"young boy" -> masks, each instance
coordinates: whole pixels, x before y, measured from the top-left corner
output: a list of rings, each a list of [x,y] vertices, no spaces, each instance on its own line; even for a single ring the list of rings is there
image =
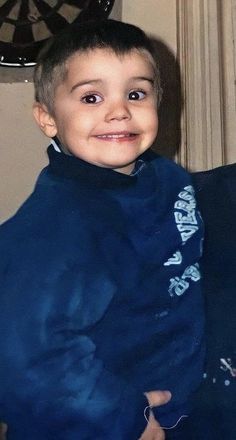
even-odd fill
[[[157,107],[161,97],[160,81],[151,44],[146,35],[136,27],[111,20],[90,22],[74,26],[54,39],[42,54],[35,71],[36,102],[34,106],[34,116],[41,130],[53,140],[48,150],[49,165],[40,175],[33,193],[14,216],[0,228],[1,267],[0,349],[1,353],[0,378],[0,418],[9,425],[9,440],[93,440],[137,440],[145,428],[148,404],[143,392],[168,389],[172,394],[172,401],[153,412],[164,428],[174,428],[188,414],[191,395],[202,378],[203,348],[203,318],[198,265],[202,242],[202,221],[197,209],[190,177],[184,170],[169,160],[157,156],[149,150],[155,139],[158,127]]]

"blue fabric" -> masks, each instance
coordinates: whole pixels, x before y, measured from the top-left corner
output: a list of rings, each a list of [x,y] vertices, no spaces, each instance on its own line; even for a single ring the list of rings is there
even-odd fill
[[[49,146],[50,164],[40,175],[34,192],[16,214],[0,228],[0,353],[0,416],[9,426],[9,440],[93,440],[137,440],[146,424],[143,414],[146,403],[142,392],[157,389],[169,389],[173,395],[171,402],[159,409],[159,421],[164,425],[174,425],[184,410],[188,411],[189,399],[201,380],[204,354],[203,333],[203,307],[200,287],[198,263],[201,253],[203,231],[201,217],[196,209],[190,175],[172,162],[148,152],[139,161],[133,175],[129,176],[88,164],[74,157],[59,153]]]
[[[197,173],[193,176],[196,188],[196,194],[205,223],[205,241],[202,261],[203,289],[205,300],[206,320],[207,351],[204,380],[194,399],[194,411],[187,421],[184,439],[191,440],[235,440],[236,436],[236,323],[236,188],[236,164],[216,168],[209,171]]]

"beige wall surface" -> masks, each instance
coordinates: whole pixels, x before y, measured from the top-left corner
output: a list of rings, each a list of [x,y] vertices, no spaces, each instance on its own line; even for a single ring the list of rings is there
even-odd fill
[[[13,214],[20,205],[31,192],[38,174],[41,169],[46,165],[47,161],[45,150],[49,140],[40,132],[33,119],[32,115],[33,87],[32,83],[11,83],[13,84],[2,83],[0,86],[0,223]]]
[[[176,54],[177,47],[176,36],[176,0],[123,0],[122,9],[122,20],[136,25],[141,27],[144,31],[161,40]]]

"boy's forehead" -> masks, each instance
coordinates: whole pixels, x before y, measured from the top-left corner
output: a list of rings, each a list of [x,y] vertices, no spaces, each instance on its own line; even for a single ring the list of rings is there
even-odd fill
[[[69,57],[66,64],[68,74],[72,68],[82,73],[87,71],[88,73],[92,70],[97,67],[103,67],[106,62],[110,64],[117,60],[121,62],[121,65],[125,61],[132,61],[131,65],[132,69],[139,68],[142,66],[142,68],[146,68],[155,72],[155,62],[151,54],[145,49],[131,49],[124,52],[118,53],[110,48],[96,48],[92,49],[88,49],[84,51],[79,50]],[[114,70],[114,74],[116,73]]]

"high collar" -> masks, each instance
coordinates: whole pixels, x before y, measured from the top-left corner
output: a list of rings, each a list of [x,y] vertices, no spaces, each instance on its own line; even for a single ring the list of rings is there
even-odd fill
[[[152,153],[148,152],[144,153],[137,161],[133,173],[129,175],[117,172],[112,169],[100,167],[89,163],[77,157],[64,154],[65,153],[56,151],[52,144],[47,149],[49,160],[50,171],[54,174],[66,178],[74,179],[78,180],[81,184],[85,184],[89,186],[98,187],[114,188],[119,187],[127,187],[135,185],[139,176],[147,167],[152,157]]]

